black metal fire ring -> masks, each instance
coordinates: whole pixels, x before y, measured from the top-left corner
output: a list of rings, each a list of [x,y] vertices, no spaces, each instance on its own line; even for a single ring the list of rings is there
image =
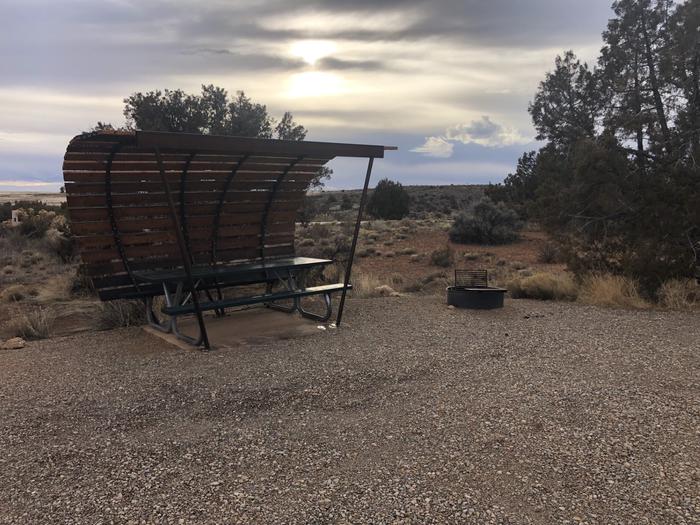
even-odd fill
[[[476,309],[495,309],[502,308],[504,304],[504,295],[508,291],[502,288],[490,287],[468,287],[452,286],[447,288],[447,299],[448,305],[459,308]]]

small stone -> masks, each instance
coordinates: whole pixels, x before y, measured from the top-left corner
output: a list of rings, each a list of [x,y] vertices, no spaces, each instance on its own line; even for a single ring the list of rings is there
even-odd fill
[[[26,344],[25,340],[19,337],[15,337],[5,341],[2,345],[2,349],[19,349],[24,348]]]

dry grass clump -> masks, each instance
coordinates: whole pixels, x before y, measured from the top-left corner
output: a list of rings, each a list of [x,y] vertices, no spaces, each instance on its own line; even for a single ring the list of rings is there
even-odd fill
[[[651,305],[640,296],[637,282],[626,277],[608,274],[595,274],[585,277],[582,281],[579,293],[579,301],[586,304],[621,307],[626,308],[647,308]]]
[[[38,299],[42,302],[60,301],[69,300],[71,297],[75,279],[75,275],[72,273],[64,273],[49,278],[40,288],[38,294]]]
[[[527,298],[541,300],[564,300],[571,301],[576,299],[577,295],[577,287],[572,278],[565,274],[538,273],[531,276],[525,277],[517,277],[507,282],[506,286],[512,298]]]
[[[143,301],[133,300],[115,300],[110,302],[101,303],[101,308],[99,313],[98,324],[100,329],[108,330],[116,328],[142,325],[146,323],[146,315]]]
[[[314,239],[306,238],[299,240],[298,244],[298,247],[311,247],[315,246],[315,242]]]
[[[0,297],[3,302],[19,302],[25,299],[29,295],[24,285],[16,284],[7,287],[0,293]]]
[[[539,248],[538,253],[538,262],[545,264],[553,264],[558,262],[561,258],[559,249],[556,244],[550,241],[547,241]]]
[[[358,272],[352,279],[353,291],[353,296],[362,298],[375,297],[381,296],[378,289],[384,285],[375,275],[368,273],[362,273]]]
[[[430,261],[432,265],[440,267],[447,267],[452,266],[454,258],[453,251],[448,245],[444,247],[433,251],[430,255]]]
[[[50,336],[56,316],[50,309],[40,307],[25,313],[23,313],[15,317],[8,323],[7,328],[14,336],[29,340],[47,339]]]
[[[399,273],[393,273],[390,278],[390,282],[391,286],[396,288],[400,287],[404,284],[405,280],[403,275]]]
[[[584,304],[635,309],[649,309],[653,305],[640,295],[638,283],[634,280],[623,276],[608,274],[594,274],[586,276],[577,283],[568,274],[543,272],[528,276],[526,271],[520,271],[518,275],[508,274],[496,279],[507,288],[512,298],[524,298],[544,300],[577,300]],[[667,281],[662,285],[658,293],[658,306],[671,309],[684,310],[700,308],[700,285],[693,279]]]
[[[688,279],[673,279],[665,282],[658,291],[658,298],[659,302],[663,307],[676,310],[683,310],[700,308],[700,287],[696,280]]]

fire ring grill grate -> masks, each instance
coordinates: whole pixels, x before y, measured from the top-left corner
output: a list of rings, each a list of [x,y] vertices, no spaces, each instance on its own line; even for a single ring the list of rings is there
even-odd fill
[[[472,288],[483,288],[488,287],[488,270],[475,270],[455,269],[455,287]]]
[[[503,307],[504,297],[507,290],[500,288],[488,286],[488,274],[487,270],[475,270],[455,269],[455,285],[447,288],[447,301],[449,305],[459,308],[480,309],[494,309]]]

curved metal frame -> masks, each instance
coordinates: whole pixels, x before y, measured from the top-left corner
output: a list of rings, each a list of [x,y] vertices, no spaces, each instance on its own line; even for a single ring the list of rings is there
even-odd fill
[[[191,153],[186,161],[185,165],[181,174],[180,187],[180,223],[183,233],[183,235],[188,252],[191,253],[191,247],[189,235],[189,231],[187,226],[185,197],[187,176],[191,162],[193,161],[196,154],[195,152]]]
[[[214,217],[214,223],[212,229],[212,244],[210,262],[215,265],[216,262],[216,256],[220,223],[220,219],[226,195],[233,180],[236,174],[243,164],[250,156],[250,154],[245,154],[233,168],[227,177],[221,194],[219,200]]]
[[[269,212],[275,198],[279,186],[291,169],[305,158],[304,156],[299,156],[286,167],[282,174],[279,175],[274,184],[264,210],[261,223],[261,230],[260,234],[261,238],[260,243],[260,256],[264,265],[265,257],[265,245],[268,232],[268,220]]]
[[[125,250],[122,243],[118,226],[113,207],[112,194],[112,180],[111,178],[112,164],[116,155],[122,148],[121,141],[113,146],[108,157],[105,170],[105,191],[106,205],[114,242],[125,269],[136,291],[140,293],[140,288],[134,276],[127,259]]]

